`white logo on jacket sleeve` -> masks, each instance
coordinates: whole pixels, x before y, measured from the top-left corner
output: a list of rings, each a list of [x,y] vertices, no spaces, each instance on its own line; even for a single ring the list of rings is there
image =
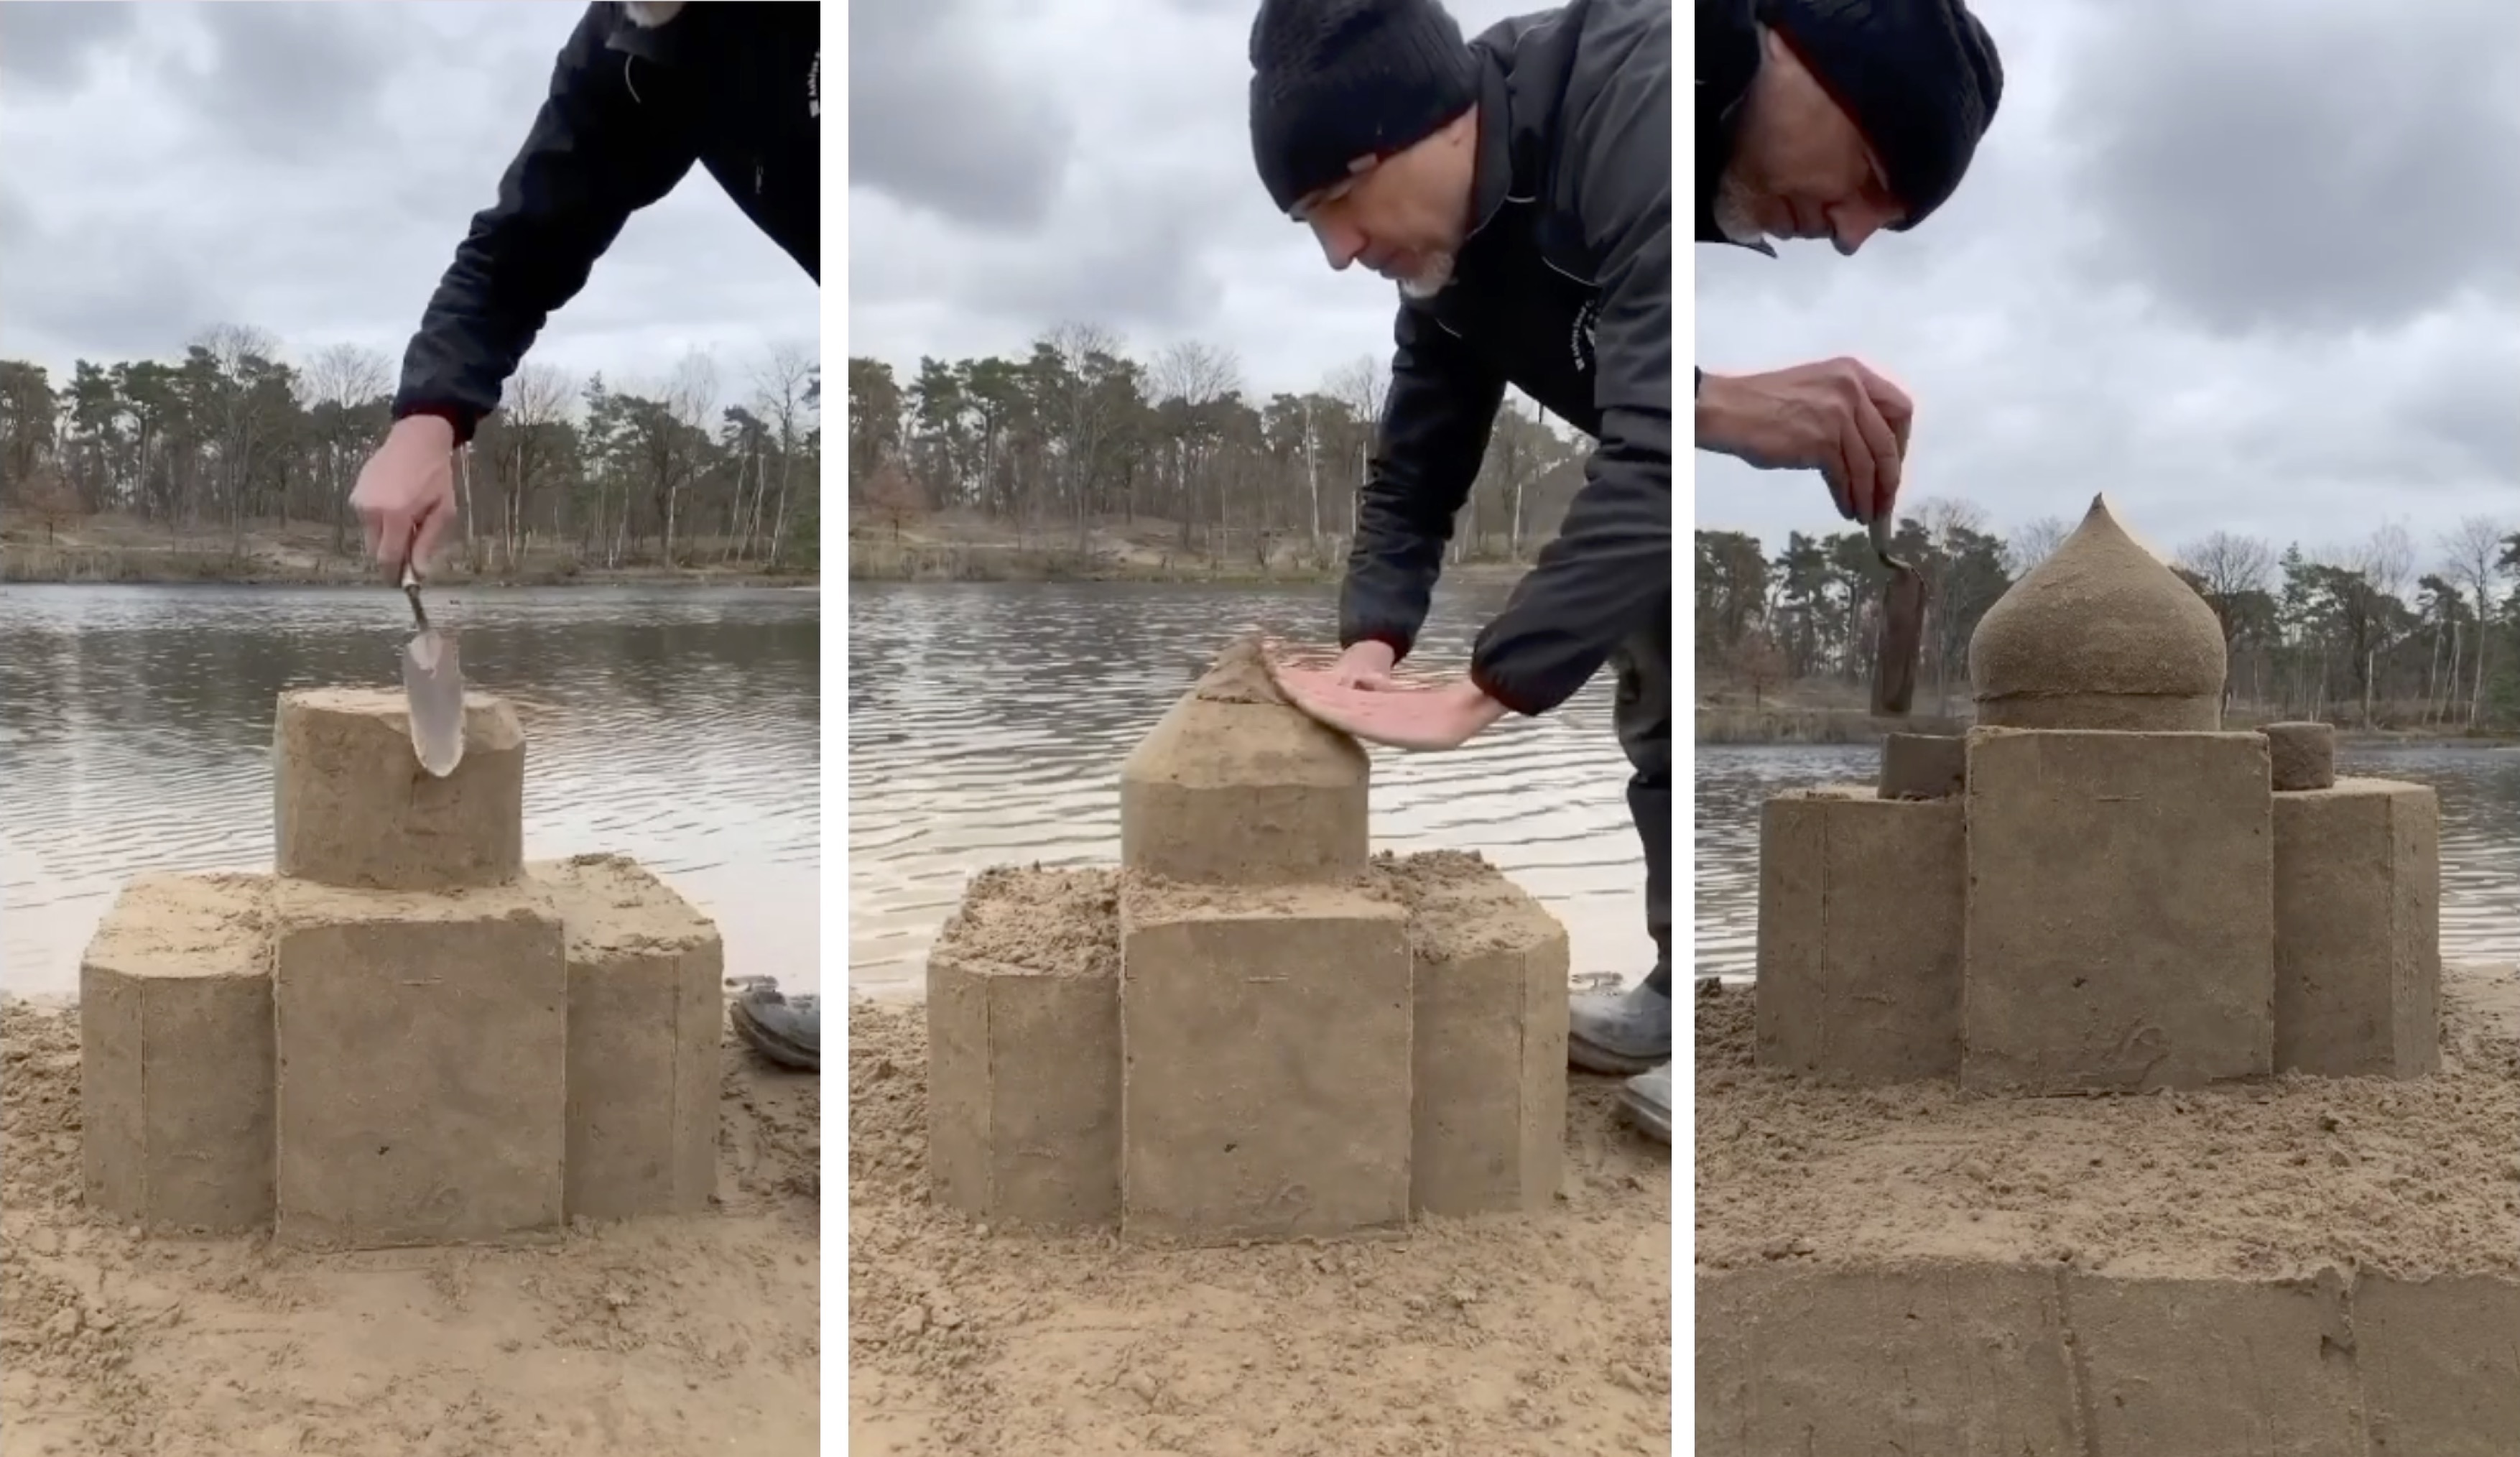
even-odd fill
[[[819,100],[819,68],[820,58],[818,49],[809,71],[808,84],[808,105],[809,116],[818,120],[820,113]]]

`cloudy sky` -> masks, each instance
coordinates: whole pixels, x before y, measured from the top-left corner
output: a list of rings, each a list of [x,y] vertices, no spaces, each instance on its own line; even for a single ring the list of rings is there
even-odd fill
[[[1247,39],[1256,0],[853,0],[850,17],[849,350],[912,369],[920,357],[1027,352],[1032,340],[1063,321],[1094,322],[1117,335],[1141,360],[1181,340],[1232,349],[1250,395],[1312,388],[1359,356],[1389,352],[1395,291],[1364,271],[1332,274],[1306,232],[1273,208],[1254,172],[1247,124]],[[1529,0],[1454,0],[1450,7],[1468,32],[1534,6]]]
[[[380,349],[396,362],[472,214],[488,204],[548,85],[553,59],[582,11],[571,3],[280,4],[10,3],[0,6],[0,357],[36,358],[65,376],[72,359],[175,358],[205,326],[237,322],[270,331],[295,362],[336,341]],[[709,350],[731,397],[777,342],[815,343],[818,295],[813,282],[748,224],[698,168],[670,198],[633,219],[587,288],[546,330],[530,360],[629,385],[659,384],[687,349]]]
[[[1956,200],[1912,234],[1882,236],[1850,261],[1822,244],[1788,245],[1777,261],[1732,248],[1696,248],[1697,362],[1711,370],[1757,370],[1847,353],[1869,361],[1911,388],[1918,407],[1905,499],[1935,495],[1974,501],[1999,530],[2041,517],[2074,518],[2102,490],[2136,531],[2167,550],[2220,529],[2320,549],[2350,548],[2388,522],[2403,527],[2428,569],[2441,532],[2467,515],[2492,514],[2520,530],[2520,8],[2494,0],[1979,0],[2007,71],[2002,109]],[[1820,481],[1699,456],[1697,524],[1757,531],[1774,547],[1787,531],[1838,527]]]

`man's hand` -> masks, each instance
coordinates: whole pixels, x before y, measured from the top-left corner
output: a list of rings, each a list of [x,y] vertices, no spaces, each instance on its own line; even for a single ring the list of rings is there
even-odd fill
[[[1841,517],[1864,524],[1892,510],[1902,478],[1902,462],[1912,420],[1912,403],[1902,389],[1855,359],[1839,358],[1767,373],[1737,376],[1707,375],[1698,389],[1696,409],[1697,447],[1734,456],[1759,469],[1816,469],[1823,475]]]
[[[1396,654],[1388,644],[1378,640],[1361,640],[1345,650],[1330,669],[1334,685],[1343,688],[1386,689],[1392,686],[1390,675],[1396,663]]]
[[[446,529],[455,518],[456,502],[452,462],[454,435],[451,424],[434,416],[414,415],[395,423],[382,445],[364,467],[348,501],[361,518],[369,553],[390,578],[398,580],[407,555],[417,571],[426,571]]]
[[[1370,743],[1417,751],[1457,749],[1506,714],[1507,708],[1466,680],[1432,688],[1399,686],[1364,687],[1338,682],[1339,668],[1303,668],[1272,665],[1273,676],[1292,704],[1318,721]]]

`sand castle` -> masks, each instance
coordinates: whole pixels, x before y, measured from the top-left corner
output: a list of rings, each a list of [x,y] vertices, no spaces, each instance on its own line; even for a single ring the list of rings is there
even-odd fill
[[[1268,678],[1255,644],[1236,643],[1132,752],[1121,773],[1122,865],[1116,870],[991,870],[976,879],[928,964],[930,1167],[939,1201],[1000,1226],[1114,1227],[1131,1236],[1197,1242],[1321,1236],[1401,1225],[1420,1213],[1453,1215],[1545,1207],[1559,1189],[1565,1114],[1568,950],[1563,927],[1493,868],[1471,854],[1369,855],[1366,752],[1287,705]]]
[[[401,694],[330,688],[282,694],[275,735],[275,874],[146,875],[125,888],[91,941],[80,969],[85,1197],[93,1208],[153,1230],[214,1235],[270,1228],[289,1242],[362,1247],[523,1239],[556,1233],[566,1220],[699,1210],[713,1194],[723,950],[714,925],[650,872],[615,855],[527,864],[521,855],[525,740],[513,708],[492,697],[467,695],[465,758],[453,776],[435,780],[414,763]]]
[[[2508,977],[2445,977],[2438,949],[2438,805],[2426,786],[2334,776],[2331,731],[2318,723],[2224,732],[2225,643],[2213,611],[2095,503],[2076,533],[1986,615],[1969,648],[1977,725],[1962,738],[1893,737],[1875,783],[1784,793],[1763,816],[1757,982],[1739,1063],[1710,1044],[1728,1010],[1710,1002],[1700,1021],[1699,1451],[1729,1454],[1868,1450],[1895,1430],[1905,1450],[2023,1454],[2520,1452],[2520,1002]],[[1707,1145],[1709,1131],[1796,1151],[1773,1161]],[[2164,1192],[2166,1166],[2193,1183]]]

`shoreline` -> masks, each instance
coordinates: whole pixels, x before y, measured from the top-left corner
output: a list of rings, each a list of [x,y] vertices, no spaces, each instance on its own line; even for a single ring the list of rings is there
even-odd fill
[[[1780,747],[1859,747],[1878,745],[1889,733],[1964,736],[1972,724],[1966,716],[1918,713],[1903,719],[1877,718],[1866,708],[1773,705],[1758,706],[1699,704],[1695,709],[1693,743],[1699,747],[1776,748]],[[2494,727],[2471,732],[2464,729],[2365,729],[2331,723],[2338,748],[2459,747],[2483,750],[2520,749],[2520,728]],[[2227,723],[2225,732],[2252,732],[2279,719],[2251,712]]]

